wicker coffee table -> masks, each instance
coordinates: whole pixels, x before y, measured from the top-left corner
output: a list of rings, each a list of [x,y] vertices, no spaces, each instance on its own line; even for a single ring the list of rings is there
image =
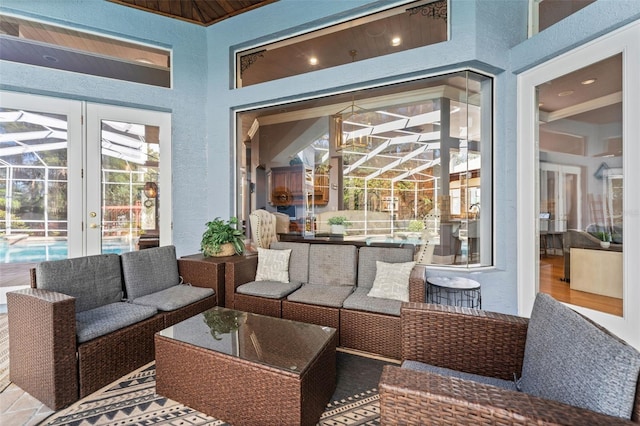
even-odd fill
[[[337,340],[336,329],[217,307],[163,330],[155,335],[156,367],[156,392],[204,413],[235,425],[290,424],[313,425],[317,423],[336,387],[335,349]]]

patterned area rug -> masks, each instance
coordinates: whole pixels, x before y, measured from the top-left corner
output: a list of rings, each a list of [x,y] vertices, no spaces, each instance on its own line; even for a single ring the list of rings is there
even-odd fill
[[[7,388],[10,383],[9,376],[9,362],[8,329],[8,314],[0,314],[0,392]]]
[[[97,425],[111,426],[122,425],[189,425],[193,426],[204,425],[227,425],[227,423],[213,418],[174,401],[155,394],[155,363],[152,362],[65,409],[56,413],[42,424],[47,425],[69,425],[74,426]],[[354,425],[379,425],[379,399],[377,389],[372,389],[329,404],[318,423],[323,426]]]

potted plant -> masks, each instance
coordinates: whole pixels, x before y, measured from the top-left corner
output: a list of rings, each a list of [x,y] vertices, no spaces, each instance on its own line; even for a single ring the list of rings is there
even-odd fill
[[[345,227],[350,225],[350,224],[345,216],[336,216],[328,219],[328,223],[331,227],[331,233],[334,234],[345,235]]]
[[[408,225],[408,227],[409,235],[414,238],[418,238],[422,235],[421,234],[424,229],[424,222],[421,220],[411,220]]]
[[[237,217],[232,217],[227,222],[218,217],[211,221],[206,223],[207,228],[202,237],[201,246],[201,250],[205,257],[215,257],[228,256],[236,254],[242,254],[244,250],[244,235],[242,231],[237,228],[238,221]]]

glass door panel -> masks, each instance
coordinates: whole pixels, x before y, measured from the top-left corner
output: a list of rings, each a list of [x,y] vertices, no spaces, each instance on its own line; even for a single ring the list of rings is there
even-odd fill
[[[622,54],[617,54],[594,64],[538,85],[539,183],[540,249],[539,289],[561,301],[618,316],[623,315],[622,176],[623,155],[622,148]]]
[[[0,106],[0,268],[4,281],[18,285],[28,285],[28,268],[35,263],[47,260],[56,260],[80,255],[82,251],[82,231],[79,225],[81,198],[71,195],[81,187],[80,170],[81,158],[79,153],[81,131],[80,116],[80,103],[35,96],[2,92]]]
[[[161,193],[165,181],[160,179],[161,135],[169,135],[167,114],[89,104],[88,109],[88,167],[87,180],[88,212],[86,220],[88,224],[87,240],[89,253],[122,253],[160,245],[161,217]],[[92,135],[98,136],[92,143]]]

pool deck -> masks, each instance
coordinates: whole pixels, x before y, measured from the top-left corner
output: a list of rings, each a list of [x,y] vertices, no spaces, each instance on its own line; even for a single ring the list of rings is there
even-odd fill
[[[35,263],[0,263],[0,287],[30,286],[30,277],[29,270],[35,266]]]

